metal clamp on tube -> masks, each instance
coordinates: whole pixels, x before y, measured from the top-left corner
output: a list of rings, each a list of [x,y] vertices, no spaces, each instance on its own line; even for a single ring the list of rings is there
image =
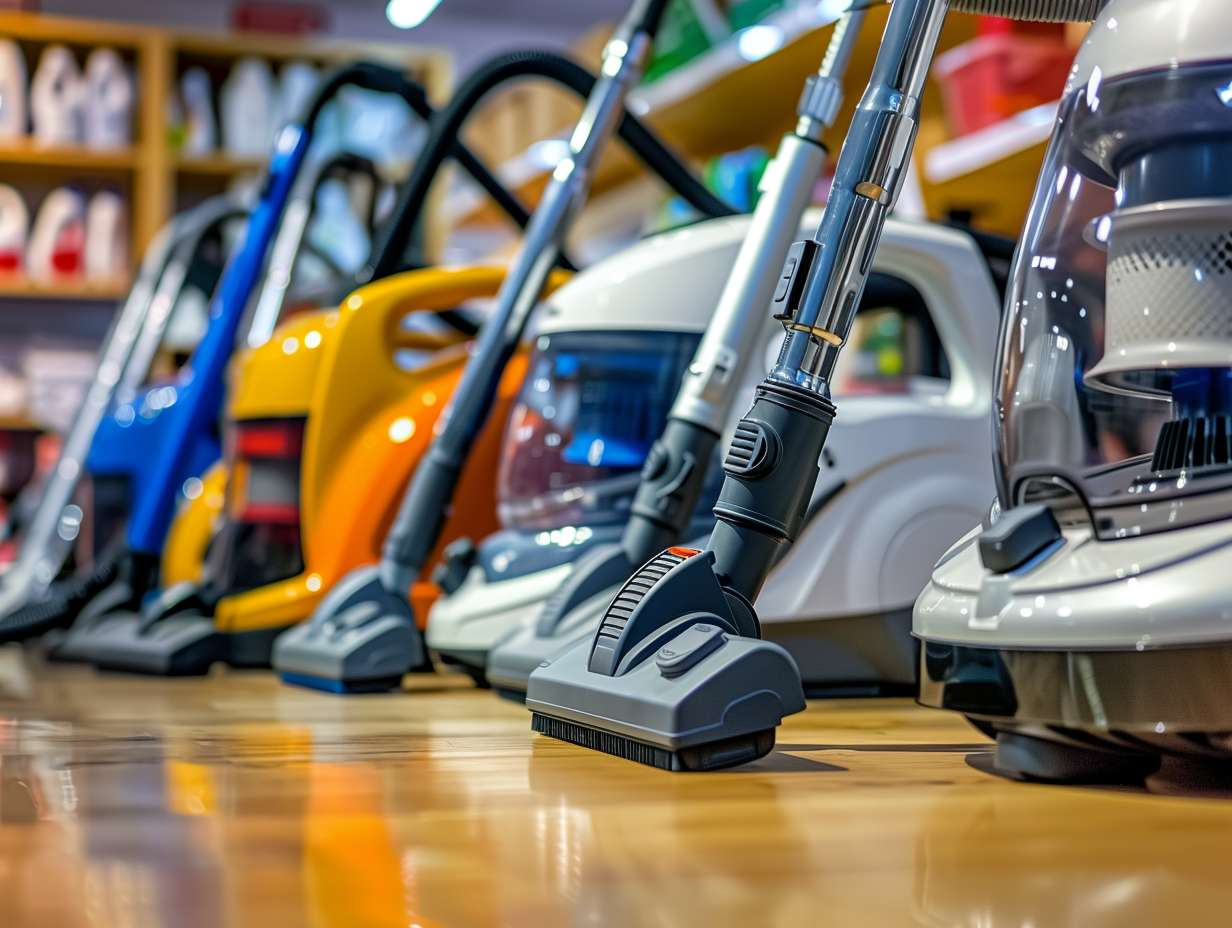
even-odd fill
[[[918,0],[912,4],[900,0],[893,7],[869,85],[861,101],[840,157],[825,214],[815,237],[819,252],[804,285],[800,306],[787,323],[788,334],[771,377],[827,396],[837,354],[849,332],[885,219],[900,192],[918,127],[919,99],[947,11],[948,0]]]

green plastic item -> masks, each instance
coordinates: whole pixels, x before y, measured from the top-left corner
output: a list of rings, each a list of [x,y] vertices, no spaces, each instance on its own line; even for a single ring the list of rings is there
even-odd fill
[[[728,6],[728,21],[731,28],[734,32],[759,23],[772,13],[782,9],[787,5],[784,0],[731,0]]]
[[[644,84],[651,83],[708,51],[712,46],[710,39],[690,0],[672,0],[666,11],[655,40],[653,56],[645,72]]]

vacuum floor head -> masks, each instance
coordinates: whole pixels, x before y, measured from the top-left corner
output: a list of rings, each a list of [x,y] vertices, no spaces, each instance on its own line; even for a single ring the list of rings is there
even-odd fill
[[[276,640],[273,651],[273,663],[285,682],[340,693],[399,689],[404,674],[431,666],[407,597],[386,590],[376,566],[352,571],[322,601],[315,617],[290,629]]]
[[[805,702],[797,668],[787,652],[772,643],[728,634],[715,624],[686,624],[678,633],[641,660],[610,675],[589,670],[592,647],[587,639],[535,670],[530,677],[526,703],[533,714],[531,727],[542,734],[662,769],[676,771],[705,771],[743,764],[767,755],[775,743],[775,730],[784,716],[804,710]]]

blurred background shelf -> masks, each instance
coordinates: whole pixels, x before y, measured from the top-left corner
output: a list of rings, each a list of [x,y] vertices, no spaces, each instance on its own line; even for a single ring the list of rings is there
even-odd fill
[[[93,149],[76,146],[46,146],[29,139],[0,139],[0,166],[19,166],[40,169],[58,169],[81,173],[115,173],[133,171],[137,163],[137,150],[131,146],[115,149]]]
[[[1058,108],[1055,102],[1034,107],[966,136],[929,145],[924,141],[941,133],[940,127],[928,125],[921,128],[921,187],[929,214],[937,216],[961,216],[988,230],[1015,237],[1020,233]]]
[[[258,173],[265,167],[265,159],[256,158],[236,157],[224,154],[213,154],[209,155],[177,155],[175,165],[176,172],[186,175],[199,175],[225,177],[233,177]]]
[[[836,20],[833,3],[797,5],[771,14],[764,22],[736,34],[630,96],[629,109],[657,131],[676,150],[694,162],[755,144],[775,148],[778,137],[795,123],[798,93],[773,93],[773,88],[798,87],[817,69]],[[563,131],[549,139],[532,142],[523,151],[503,161],[497,173],[526,203],[535,202],[563,149]],[[844,106],[836,124],[844,129],[866,84],[889,11],[883,6],[870,9],[847,71]],[[480,195],[469,187],[452,195],[447,206],[448,221],[455,226],[490,225],[502,221],[499,213]],[[595,178],[595,191],[598,195],[636,177],[642,168],[623,146],[615,146],[603,157]],[[955,15],[948,18],[939,46],[943,51],[969,40],[975,33],[974,17]],[[925,98],[925,108],[940,110],[940,103],[931,87]],[[843,132],[836,132],[827,140],[835,153]],[[747,38],[752,29],[757,30],[755,43]],[[481,131],[471,134],[477,145]],[[560,125],[569,125],[569,117],[560,119]],[[583,61],[593,69],[597,61]]]
[[[129,282],[124,280],[107,283],[94,283],[83,281],[72,281],[47,284],[22,278],[14,278],[8,279],[0,277],[0,299],[10,299],[25,300],[33,299],[46,300],[66,300],[112,302],[122,299],[129,289]]]

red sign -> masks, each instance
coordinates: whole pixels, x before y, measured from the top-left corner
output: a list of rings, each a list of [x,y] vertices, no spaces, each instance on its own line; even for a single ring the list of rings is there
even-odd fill
[[[238,31],[300,35],[325,31],[329,26],[330,19],[328,10],[322,6],[314,3],[289,2],[289,0],[244,0],[233,4],[231,12],[231,27]]]

